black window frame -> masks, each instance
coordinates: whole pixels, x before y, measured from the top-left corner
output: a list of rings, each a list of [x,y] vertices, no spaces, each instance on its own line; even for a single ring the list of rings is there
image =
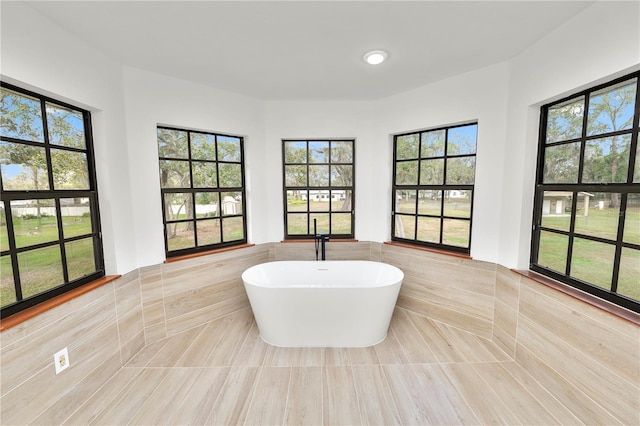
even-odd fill
[[[477,120],[471,120],[459,124],[443,126],[397,134],[393,135],[393,169],[391,203],[391,240],[412,245],[464,254],[469,255],[471,251],[473,223],[473,211],[475,192],[475,178],[477,166],[477,140],[479,124]],[[449,154],[449,130],[476,125],[475,135],[476,136],[474,153]],[[447,183],[447,177],[448,159],[464,159],[473,157],[473,184]],[[472,191],[469,200],[469,218],[445,214],[445,191]],[[466,247],[444,243],[444,220],[459,220],[468,221],[468,243]],[[442,180],[441,184],[420,184],[421,169],[423,160],[439,160],[443,162]],[[443,151],[441,155],[422,155],[423,134],[441,131],[445,132]],[[419,240],[417,233],[419,218],[428,218],[439,219],[439,235],[438,242]],[[419,204],[419,191],[441,191],[439,214],[420,213]],[[417,136],[418,140],[417,157],[405,159],[399,159],[397,155],[398,137]],[[397,182],[397,174],[398,163],[417,161],[417,184],[401,184]],[[415,191],[415,212],[411,213],[401,212],[398,205],[398,191]],[[414,218],[414,234],[413,238],[397,236],[396,219],[401,216]]]
[[[158,154],[159,162],[170,160],[189,161],[189,187],[182,187],[166,188],[162,187],[162,180],[160,176],[160,184],[165,254],[166,258],[177,257],[247,244],[247,223],[245,165],[244,137],[237,135],[172,126],[158,125],[157,130],[162,129],[187,133],[188,158],[162,157]],[[195,197],[196,193],[206,193],[217,193],[218,201],[217,207],[219,211],[218,215],[213,217],[198,218],[194,212],[193,218],[168,221],[165,202],[165,194],[176,193],[187,193],[192,194],[191,198],[193,211],[196,212],[196,202]],[[213,136],[216,144],[215,150],[218,154],[218,138],[230,138],[239,140],[240,161],[234,161],[220,160],[217,155],[215,159],[198,159],[192,157],[191,142],[191,136],[194,132],[196,134]],[[194,241],[194,246],[175,250],[169,250],[169,244],[167,232],[167,226],[171,224],[188,223],[193,223]],[[216,164],[216,187],[194,187],[193,163],[205,163]],[[198,245],[198,221],[219,219],[220,243]],[[240,164],[241,185],[232,187],[220,187],[219,164]],[[243,238],[228,241],[224,241],[224,227],[221,221],[237,217],[242,218],[242,228]],[[222,214],[223,203],[222,194],[231,192],[242,194],[239,201],[241,210],[241,214]]]
[[[59,100],[4,82],[0,82],[1,87],[40,101],[43,130],[43,142],[37,142],[1,135],[0,141],[33,147],[44,148],[46,154],[48,189],[24,190],[1,190],[1,202],[5,212],[9,249],[2,248],[0,255],[11,257],[12,269],[17,301],[0,309],[0,317],[5,318],[68,292],[105,276],[105,271],[95,159],[91,115],[89,111]],[[54,200],[59,239],[24,247],[17,247],[14,229],[14,222],[11,201],[34,200]],[[62,266],[63,283],[50,289],[27,298],[23,298],[18,255],[34,250],[59,246]],[[50,139],[46,107],[50,104],[82,114],[85,149],[69,147],[52,143]],[[51,153],[52,149],[73,153],[86,153],[88,189],[55,189]],[[66,238],[63,233],[63,221],[61,199],[88,199],[90,204],[91,232]],[[73,280],[69,279],[69,261],[65,245],[77,241],[92,238],[95,272]]]
[[[314,225],[312,215],[322,215],[327,214],[329,218],[329,231],[326,232],[318,225],[317,233],[324,233],[331,239],[355,239],[355,206],[356,186],[355,182],[356,160],[356,138],[324,138],[318,139],[311,138],[307,139],[282,139],[283,200],[284,224],[284,240],[304,240],[314,237]],[[307,234],[289,234],[288,191],[307,191],[306,209],[292,214],[307,214]],[[329,194],[333,191],[343,191],[350,192],[351,202],[349,211],[333,211],[332,201],[328,204],[329,210],[311,210],[310,205],[311,191],[325,191]],[[325,186],[313,186],[309,184],[309,166],[317,166],[329,166],[329,183]],[[306,143],[306,162],[286,162],[285,148],[286,143]],[[351,185],[331,185],[331,170],[333,165],[340,165],[351,166]],[[351,144],[351,162],[332,161],[331,142],[345,142]],[[287,185],[286,166],[302,166],[306,168],[306,185]],[[316,142],[329,142],[329,149],[326,162],[310,162],[309,145]],[[345,214],[350,213],[350,233],[335,233],[333,227],[332,213]]]
[[[533,217],[530,263],[529,269],[573,287],[633,311],[640,312],[640,301],[617,293],[622,249],[640,250],[640,243],[636,244],[624,240],[624,232],[626,212],[629,205],[629,195],[633,193],[634,199],[640,197],[640,182],[634,182],[634,169],[638,169],[638,141],[640,113],[640,71],[638,71],[596,86],[571,94],[559,100],[543,105],[540,110],[540,119]],[[590,100],[593,94],[636,78],[636,85],[634,115],[629,129],[617,130],[589,135],[587,121],[589,117]],[[582,182],[584,175],[587,142],[612,137],[619,137],[629,135],[629,162],[625,182]],[[581,233],[576,228],[578,210],[586,195],[595,194],[620,194],[620,200],[617,230],[615,239]],[[610,245],[615,251],[612,268],[611,286],[607,289],[571,275],[575,238],[581,240]],[[544,183],[546,147],[574,144],[580,144],[577,171],[577,183]],[[550,107],[558,107],[584,96],[584,101],[580,136],[547,143],[547,127]],[[570,193],[570,222],[568,231],[543,225],[545,192]],[[540,245],[542,232],[548,232],[554,235],[567,237],[567,246],[565,268],[562,272],[540,264]]]

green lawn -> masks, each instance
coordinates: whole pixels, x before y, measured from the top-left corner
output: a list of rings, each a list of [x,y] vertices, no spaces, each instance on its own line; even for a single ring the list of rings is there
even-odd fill
[[[610,289],[612,280],[615,249],[613,245],[596,242],[577,237],[575,237],[571,263],[571,276],[606,289]],[[617,235],[619,214],[617,209],[605,209],[601,210],[591,209],[587,217],[580,215],[576,217],[576,233],[608,239],[615,240]],[[622,255],[617,292],[635,300],[640,300],[640,250],[625,248]],[[568,242],[567,237],[549,232],[542,231],[540,245],[538,263],[564,274],[566,261]],[[640,244],[640,208],[631,208],[627,210],[624,234],[624,242]],[[569,230],[570,216],[557,217],[547,216],[542,219],[543,226],[550,228],[562,230]]]

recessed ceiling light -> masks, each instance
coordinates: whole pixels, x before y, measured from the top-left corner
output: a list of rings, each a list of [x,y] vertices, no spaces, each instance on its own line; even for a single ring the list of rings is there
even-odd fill
[[[386,59],[388,55],[386,51],[380,50],[376,50],[368,52],[362,58],[368,63],[372,65],[376,65],[381,63]]]

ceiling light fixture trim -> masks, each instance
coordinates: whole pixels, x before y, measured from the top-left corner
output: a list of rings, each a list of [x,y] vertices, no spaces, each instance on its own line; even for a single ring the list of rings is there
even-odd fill
[[[383,62],[387,59],[388,55],[386,51],[382,50],[374,50],[367,52],[363,57],[364,61],[372,65],[377,65]]]

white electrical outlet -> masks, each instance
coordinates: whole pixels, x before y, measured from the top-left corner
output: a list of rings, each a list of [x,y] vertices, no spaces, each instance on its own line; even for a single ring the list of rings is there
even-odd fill
[[[54,363],[56,374],[58,374],[70,366],[69,356],[67,346],[65,348],[57,352],[54,356]]]

